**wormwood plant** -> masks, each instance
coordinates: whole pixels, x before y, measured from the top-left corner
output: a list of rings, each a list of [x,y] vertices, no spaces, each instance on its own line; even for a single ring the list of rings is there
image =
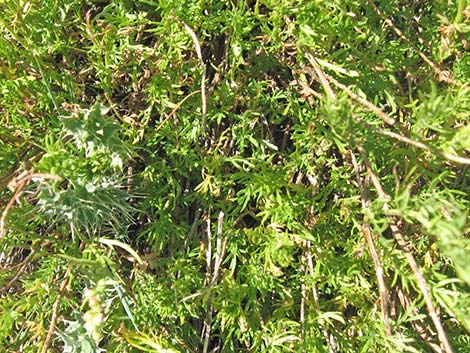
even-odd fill
[[[27,1],[5,0],[0,2],[0,207],[0,342],[5,352],[454,352],[467,352],[470,345],[469,206],[469,106],[468,1],[321,1],[264,0],[200,1]]]

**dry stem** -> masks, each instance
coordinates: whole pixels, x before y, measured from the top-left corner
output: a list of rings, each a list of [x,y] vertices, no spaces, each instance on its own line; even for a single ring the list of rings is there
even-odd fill
[[[355,156],[351,150],[351,157],[357,177],[358,184],[361,192],[361,201],[365,216],[365,219],[361,230],[367,242],[369,250],[373,260],[379,291],[382,318],[385,330],[387,336],[391,336],[392,333],[389,321],[388,306],[388,291],[384,279],[383,272],[383,268],[380,261],[379,256],[374,244],[371,227],[367,220],[367,216],[369,205],[369,201],[367,193],[369,183],[367,178],[363,181],[360,174],[360,169]]]
[[[392,29],[399,38],[409,45],[415,51],[416,51],[426,64],[431,67],[436,75],[438,80],[444,82],[455,85],[459,86],[463,86],[463,84],[452,79],[449,72],[441,70],[432,60],[428,58],[426,54],[422,51],[399,29],[395,26],[391,20],[385,17],[381,11],[376,5],[373,0],[369,2],[372,6],[376,12],[386,25]]]
[[[306,52],[306,56],[309,61],[319,80],[321,84],[325,90],[329,98],[336,99],[336,96],[330,85],[330,82],[345,92],[351,98],[359,103],[366,108],[373,112],[385,122],[389,125],[393,125],[396,120],[390,117],[378,107],[372,103],[356,94],[346,86],[342,84],[335,79],[329,75],[323,72],[323,71],[313,56],[308,52]]]
[[[5,234],[6,219],[9,211],[13,206],[16,201],[18,201],[19,197],[21,194],[25,185],[26,185],[26,181],[24,179],[23,181],[19,183],[14,194],[8,203],[4,210],[0,219],[0,240]]]
[[[315,59],[311,54],[307,52],[306,55],[307,58],[311,64],[318,78],[326,93],[330,99],[335,100],[336,96],[329,83],[326,77],[321,68]]]
[[[57,297],[53,305],[52,315],[51,320],[47,334],[43,345],[40,353],[47,353],[48,348],[53,335],[55,331],[60,305],[61,300],[66,287],[67,286],[72,269],[72,265],[70,264],[67,269],[65,273],[65,279],[61,282],[57,296]]]
[[[445,352],[452,353],[453,351],[439,317],[434,306],[426,281],[419,269],[417,263],[412,254],[402,234],[401,233],[397,223],[393,218],[390,218],[390,228],[396,241],[402,250],[415,277],[426,304],[427,309],[437,331],[440,342],[443,347]],[[390,196],[385,193],[377,176],[373,170],[365,151],[362,146],[358,146],[358,149],[364,161],[367,172],[370,177],[379,197],[385,200]],[[385,201],[383,207],[385,212],[389,212],[389,206]]]
[[[302,272],[301,281],[301,291],[300,314],[300,319],[299,319],[301,327],[301,332],[300,336],[302,343],[305,338],[305,315],[306,297],[307,299],[306,290],[306,286],[305,279],[307,263],[307,254],[306,254],[309,249],[307,247],[308,241],[304,240],[302,245],[303,245],[301,260],[301,274]],[[305,348],[303,348],[301,352],[305,352]]]
[[[21,195],[25,186],[33,179],[38,179],[42,180],[46,179],[61,180],[60,176],[43,173],[35,173],[32,171],[24,171],[19,175],[11,180],[8,184],[9,189],[15,192],[5,208],[0,219],[0,240],[5,234],[6,220],[8,213],[13,206],[15,202],[19,202],[19,198]]]
[[[431,334],[435,335],[435,331],[434,333],[429,326],[425,323],[423,319],[409,321],[410,323],[415,330],[419,335],[429,346],[435,353],[444,353],[441,347],[433,341]],[[409,312],[416,316],[418,316],[420,312],[411,300],[401,288],[397,288],[396,293],[398,299],[404,310]]]
[[[196,53],[198,57],[202,69],[201,80],[201,89],[202,113],[201,132],[203,133],[205,132],[206,118],[207,107],[206,92],[206,67],[202,55],[201,47],[197,36],[193,30],[187,24],[183,22],[184,27],[191,37],[194,43],[196,49]]]
[[[220,269],[225,253],[228,237],[222,239],[223,231],[224,212],[220,211],[218,217],[215,254],[215,258],[212,263],[212,238],[210,216],[210,212],[207,217],[207,239],[208,241],[206,255],[206,282],[210,291],[217,283]],[[207,353],[209,345],[212,324],[213,312],[213,307],[211,303],[211,299],[212,295],[209,296],[209,305],[205,320],[201,337],[203,340],[203,353]]]
[[[440,156],[450,161],[460,164],[470,165],[470,159],[468,158],[458,156],[447,153],[439,150],[422,142],[413,140],[407,137],[394,132],[390,131],[380,128],[376,128],[360,120],[357,119],[355,120],[365,125],[370,129],[384,136],[390,137],[407,144]]]
[[[325,73],[323,71],[313,56],[307,52],[306,56],[310,63],[326,93],[330,99],[334,100],[336,99],[336,95],[331,87],[330,82],[331,82],[343,90],[352,98],[367,108],[371,110],[385,122],[391,126],[395,121],[391,118],[379,108],[374,105],[370,102],[357,95],[348,88],[337,81]],[[366,222],[362,225],[362,232],[367,242],[369,250],[373,259],[379,291],[379,295],[381,304],[381,313],[384,324],[385,332],[387,336],[391,336],[391,329],[389,321],[388,308],[388,291],[383,276],[383,269],[376,249],[372,238],[370,225]],[[352,159],[356,172],[361,191],[361,200],[364,211],[367,211],[368,205],[368,201],[366,197],[366,189],[363,185],[360,175],[356,159],[353,153],[351,152]]]
[[[13,285],[21,276],[28,267],[28,266],[34,259],[37,255],[36,253],[37,249],[33,248],[30,253],[20,264],[16,265],[15,266],[15,267],[19,266],[19,268],[17,272],[12,279],[9,280],[9,282],[0,288],[0,293],[2,293],[6,291],[13,286]]]
[[[226,246],[228,239],[226,236],[222,242],[223,221],[224,217],[224,213],[220,210],[218,217],[218,225],[216,243],[216,251],[213,270],[212,277],[210,284],[211,287],[215,286],[217,282],[221,264],[225,253]]]
[[[202,91],[199,90],[197,90],[195,91],[190,93],[179,102],[173,109],[170,114],[168,114],[165,118],[159,125],[156,129],[155,131],[159,131],[166,123],[177,111],[185,101],[195,94],[196,94]]]
[[[346,92],[351,98],[359,103],[364,107],[368,109],[374,113],[386,123],[390,125],[394,124],[395,120],[378,107],[371,102],[359,96],[353,92],[346,86],[339,82],[331,76],[322,71],[315,59],[310,53],[306,53],[307,58],[311,64],[320,82],[330,98],[337,98],[331,87],[330,82],[340,89]],[[464,157],[458,156],[441,151],[420,141],[416,141],[410,138],[397,133],[380,128],[377,128],[355,117],[355,121],[364,125],[373,131],[384,136],[390,137],[399,141],[440,156],[450,161],[460,164],[470,165],[470,159]]]

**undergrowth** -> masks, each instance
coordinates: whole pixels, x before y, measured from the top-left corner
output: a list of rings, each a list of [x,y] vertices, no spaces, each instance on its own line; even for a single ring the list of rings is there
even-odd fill
[[[468,352],[470,341],[470,245],[468,224],[470,144],[469,8],[466,1],[324,1],[320,0],[146,1],[5,0],[0,2],[0,207],[0,343],[5,352],[462,352]]]

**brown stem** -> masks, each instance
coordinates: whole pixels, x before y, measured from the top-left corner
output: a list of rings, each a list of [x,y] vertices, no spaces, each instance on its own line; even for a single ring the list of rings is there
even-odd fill
[[[369,205],[369,201],[367,193],[368,187],[369,187],[367,178],[363,183],[360,173],[360,169],[353,151],[350,151],[351,157],[353,163],[361,193],[361,201],[365,219],[362,225],[361,231],[367,242],[369,250],[373,260],[379,291],[382,318],[385,330],[387,336],[391,336],[391,329],[389,321],[388,306],[389,308],[388,299],[388,291],[385,283],[383,274],[384,274],[383,268],[381,264],[380,259],[373,240],[371,227],[367,219]]]
[[[389,28],[391,28],[399,38],[409,45],[423,60],[427,65],[431,67],[437,76],[437,80],[458,86],[463,86],[463,84],[452,79],[449,72],[441,70],[436,64],[407,37],[401,30],[397,28],[391,20],[385,17],[381,11],[376,5],[373,0],[369,2],[379,16]]]
[[[396,220],[390,217],[389,220],[392,233],[397,243],[401,248],[416,279],[419,287],[424,299],[430,317],[433,322],[438,334],[439,339],[446,353],[451,353],[453,352],[442,324],[435,308],[425,279],[419,269],[416,261],[410,251],[408,245],[400,231]],[[368,173],[373,183],[379,197],[385,200],[390,198],[388,194],[385,193],[379,180],[372,168],[365,151],[362,146],[358,146],[358,149],[364,161]],[[385,212],[389,211],[388,203],[384,202],[383,208]]]
[[[60,284],[58,292],[57,297],[53,305],[52,312],[51,320],[48,331],[41,350],[41,353],[47,353],[52,337],[55,331],[57,321],[59,312],[60,304],[63,294],[68,283],[69,279],[72,269],[72,265],[70,264],[67,269],[65,273],[65,278]]]

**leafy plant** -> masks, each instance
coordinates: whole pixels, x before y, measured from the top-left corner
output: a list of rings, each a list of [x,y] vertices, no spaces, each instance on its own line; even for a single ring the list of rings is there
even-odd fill
[[[468,11],[467,1],[269,1],[128,1],[88,2],[44,0],[38,2],[6,0],[0,3],[0,206],[0,342],[6,351],[39,352],[425,352],[467,352],[470,338],[468,316],[470,280],[468,276],[469,132]]]

